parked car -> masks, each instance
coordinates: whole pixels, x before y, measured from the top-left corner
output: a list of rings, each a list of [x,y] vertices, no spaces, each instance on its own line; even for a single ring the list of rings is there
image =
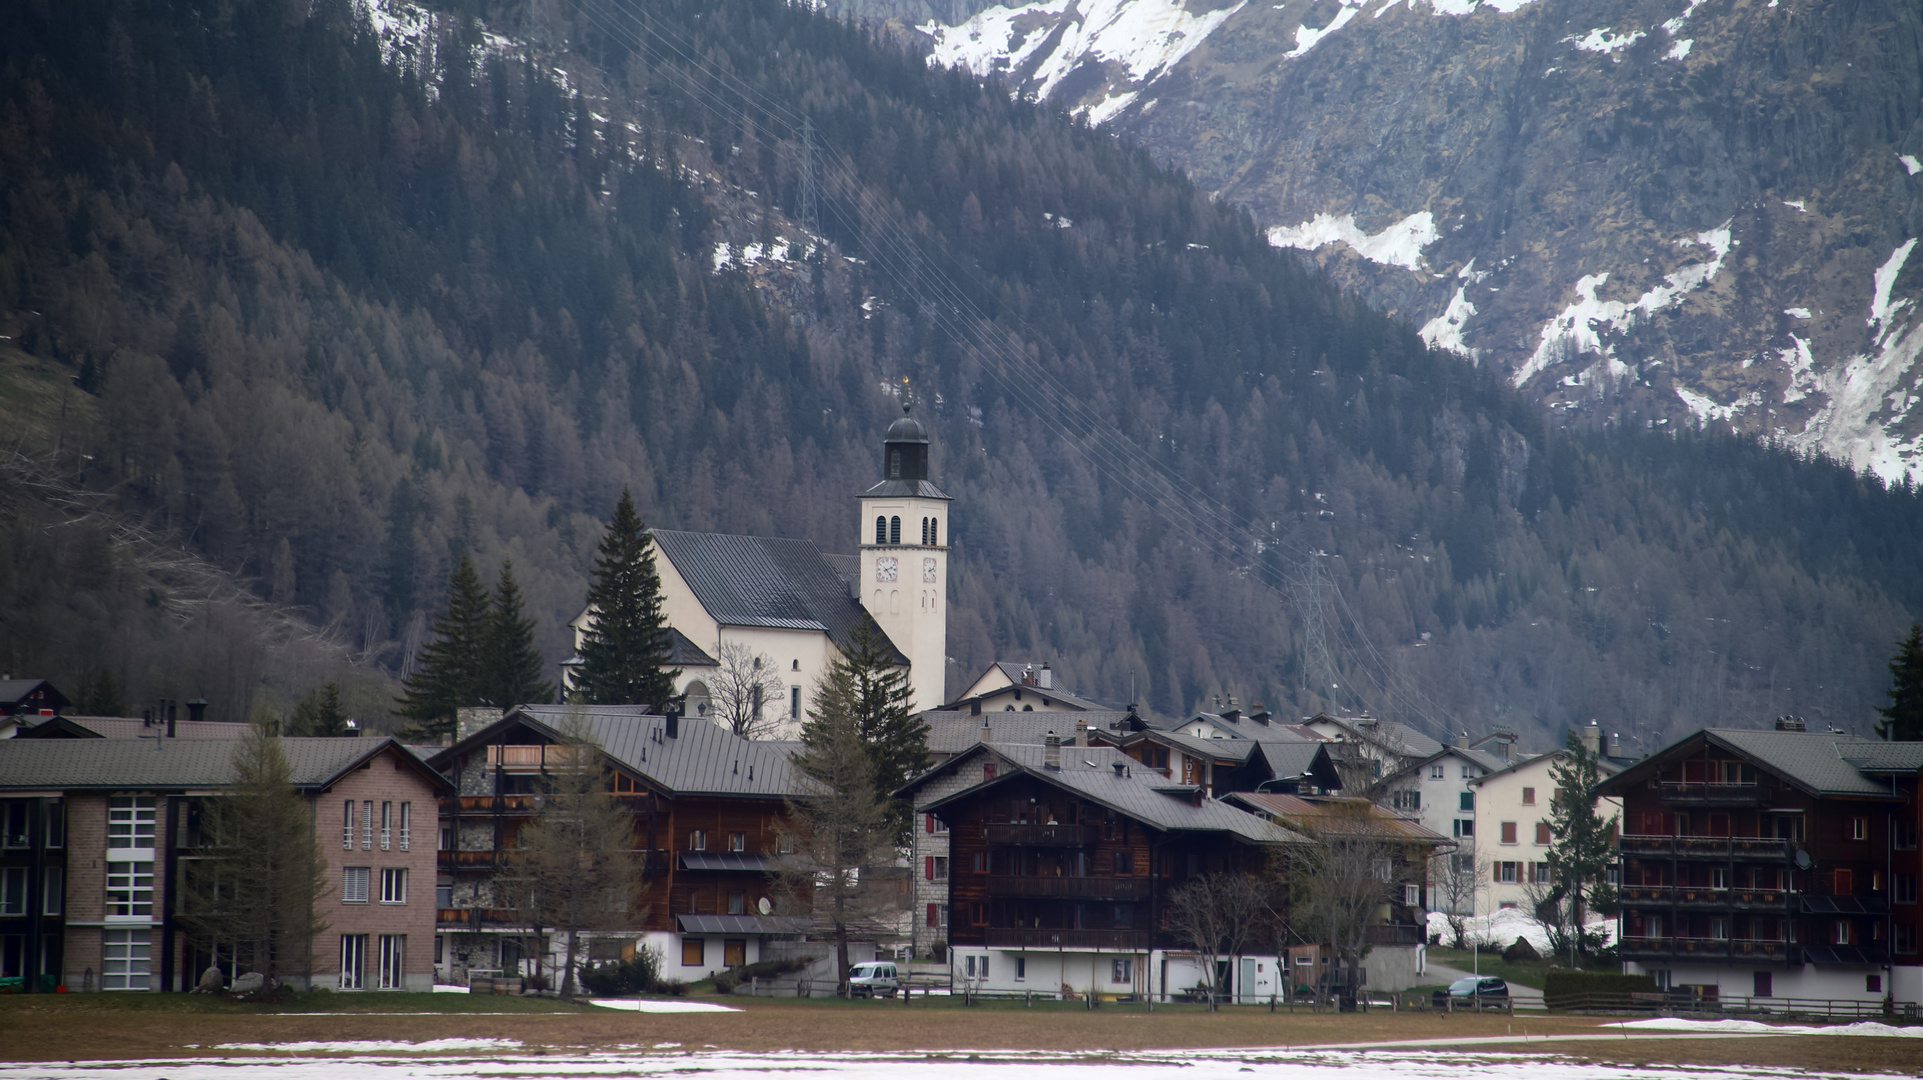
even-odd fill
[[[894,996],[900,987],[896,964],[892,962],[878,961],[853,965],[850,971],[850,997]]]
[[[1464,976],[1451,983],[1446,989],[1435,991],[1432,997],[1432,1006],[1437,1009],[1480,1009],[1506,1006],[1510,995],[1506,982],[1502,978],[1492,977]]]

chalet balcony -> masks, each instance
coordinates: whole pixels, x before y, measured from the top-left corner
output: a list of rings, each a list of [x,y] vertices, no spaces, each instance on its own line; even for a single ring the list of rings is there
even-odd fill
[[[1789,962],[1793,954],[1800,954],[1800,945],[1778,940],[1677,937],[1647,937],[1625,936],[1619,939],[1618,955],[1627,960],[1668,960],[1685,959]]]
[[[1676,807],[1753,807],[1766,805],[1774,800],[1777,793],[1776,788],[1751,782],[1717,783],[1665,781],[1652,784],[1664,802]]]
[[[1621,887],[1617,894],[1624,905],[1634,907],[1672,907],[1688,909],[1787,912],[1790,902],[1790,893],[1777,889],[1711,888],[1707,887],[1634,885]]]
[[[995,948],[1078,949],[1125,952],[1148,950],[1151,935],[1145,931],[1119,930],[1081,930],[1025,928],[990,928],[983,931],[986,947]]]
[[[498,797],[503,811],[510,813],[532,813],[537,809],[534,795],[506,795]],[[461,796],[459,800],[461,812],[465,814],[480,814],[491,813],[495,808],[496,796]]]
[[[1753,861],[1786,861],[1791,849],[1790,841],[1774,838],[1746,837],[1683,836],[1624,834],[1618,838],[1619,852],[1626,857],[1674,857]]]
[[[437,862],[439,870],[448,872],[467,871],[492,871],[496,865],[496,853],[490,850],[481,851],[473,850],[442,850],[437,853]]]
[[[988,879],[988,892],[991,897],[1002,898],[1072,899],[1079,900],[1144,900],[1150,896],[1151,879],[1134,877],[993,876]]]
[[[442,929],[478,931],[484,927],[512,927],[525,925],[525,915],[514,909],[470,908],[436,908],[436,926]]]
[[[1412,924],[1370,924],[1365,927],[1367,943],[1376,946],[1412,946],[1421,944],[1425,940],[1424,927]]]
[[[1095,828],[1080,825],[1040,824],[991,824],[986,827],[986,839],[989,844],[1026,847],[1084,847],[1093,843],[1097,837]]]

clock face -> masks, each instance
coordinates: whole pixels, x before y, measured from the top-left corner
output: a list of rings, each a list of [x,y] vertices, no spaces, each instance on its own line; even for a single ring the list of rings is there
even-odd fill
[[[876,581],[881,582],[895,582],[898,577],[898,558],[889,556],[878,557],[876,564]]]
[[[922,578],[923,582],[932,584],[937,582],[937,560],[932,557],[924,557]]]

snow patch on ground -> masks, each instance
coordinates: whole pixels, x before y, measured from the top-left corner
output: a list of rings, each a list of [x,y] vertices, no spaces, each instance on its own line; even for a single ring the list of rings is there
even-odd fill
[[[1693,239],[1677,241],[1678,245],[1707,247],[1715,254],[1711,260],[1683,266],[1633,301],[1601,300],[1596,292],[1609,278],[1609,272],[1581,277],[1573,288],[1579,298],[1543,327],[1537,349],[1513,377],[1514,385],[1521,386],[1570,350],[1614,357],[1614,346],[1603,343],[1602,335],[1607,332],[1624,332],[1660,310],[1679,303],[1685,295],[1704,286],[1718,275],[1732,244],[1729,221],[1720,227],[1697,234]]]
[[[1635,31],[1619,35],[1612,33],[1611,28],[1598,28],[1581,37],[1571,36],[1564,38],[1561,42],[1572,44],[1576,49],[1606,55],[1616,62],[1620,62],[1621,58],[1618,54],[1646,36],[1642,31]]]
[[[1801,213],[1807,213],[1805,200],[1784,200],[1782,204]]]
[[[1021,67],[1052,40],[1055,47],[1039,59],[1033,77],[1035,97],[1045,99],[1072,73],[1086,62],[1119,64],[1137,89],[1164,75],[1233,15],[1241,11],[1248,1],[1197,15],[1188,11],[1182,0],[1047,0],[1029,6],[988,8],[955,28],[931,21],[917,28],[934,39],[929,63],[966,69],[978,75]],[[1124,105],[1108,109],[1108,118],[1120,112]]]
[[[1275,226],[1268,231],[1268,239],[1272,246],[1314,250],[1331,243],[1345,243],[1363,257],[1380,264],[1398,266],[1414,271],[1423,268],[1423,248],[1437,240],[1438,235],[1431,212],[1421,210],[1373,234],[1363,232],[1355,222],[1353,213],[1338,217],[1324,213],[1298,226]]]
[[[1687,6],[1683,13],[1663,23],[1661,28],[1672,37],[1678,36],[1683,29],[1687,21],[1705,0],[1688,0]]]
[[[719,273],[731,267],[748,268],[760,262],[786,263],[796,258],[804,259],[811,257],[816,249],[816,244],[810,243],[798,254],[793,253],[793,246],[787,238],[780,238],[768,244],[752,243],[737,247],[725,241],[717,243],[713,255],[713,273]]]
[[[1602,1026],[1644,1031],[1675,1031],[1805,1035],[1858,1036],[1906,1038],[1923,1038],[1923,1028],[1902,1028],[1875,1022],[1863,1022],[1827,1026],[1779,1025],[1747,1020],[1726,1019],[1720,1020],[1695,1020],[1676,1018],[1656,1018],[1607,1024]]]
[[[1915,176],[1923,172],[1923,161],[1919,161],[1917,156],[1905,154],[1898,157],[1906,169],[1908,175]]]
[[[1489,914],[1465,919],[1465,935],[1484,948],[1503,949],[1520,937],[1526,940],[1541,953],[1549,949],[1549,933],[1535,920],[1518,908],[1505,908]],[[1454,931],[1445,912],[1433,911],[1428,914],[1426,929],[1431,936],[1438,935],[1445,946],[1454,945]],[[1603,934],[1607,942],[1614,942],[1616,934],[1616,921],[1612,919],[1597,919],[1586,926],[1590,932]]]
[[[1784,309],[1784,314],[1800,320],[1807,320],[1811,318],[1811,313],[1809,309],[1800,307]]]
[[[435,984],[432,992],[437,993],[460,993],[465,994],[470,992],[469,987],[456,985],[442,984]]]
[[[223,1043],[211,1048],[216,1050],[302,1053],[446,1053],[470,1051],[494,1051],[517,1049],[523,1044],[518,1040],[494,1038],[443,1038],[416,1042],[385,1040],[305,1041],[268,1043]]]
[[[1682,39],[1673,43],[1665,58],[1680,61],[1686,59],[1693,46],[1693,39]]]
[[[1874,274],[1875,291],[1867,324],[1873,330],[1883,327],[1886,333],[1890,317],[1911,306],[1911,301],[1904,299],[1891,304],[1890,293],[1907,259],[1918,241],[1913,238],[1894,250],[1892,254]]]
[[[653,1014],[680,1013],[708,1013],[741,1012],[739,1008],[707,1002],[680,1000],[596,999],[589,999],[590,1004],[604,1008]]]
[[[1459,287],[1443,313],[1425,323],[1419,331],[1419,335],[1430,347],[1446,350],[1467,356],[1473,360],[1477,358],[1477,350],[1467,347],[1462,339],[1462,328],[1467,319],[1476,314],[1476,307],[1466,299],[1466,288]]]
[[[1510,14],[1536,0],[1423,0],[1436,16],[1462,17],[1470,15],[1479,10],[1487,10],[1502,14]],[[1376,17],[1397,6],[1398,0],[1391,0],[1376,12]],[[1409,10],[1416,10],[1418,0],[1406,0]]]
[[[1344,5],[1329,24],[1319,29],[1313,29],[1305,25],[1298,25],[1296,32],[1296,44],[1294,49],[1284,54],[1286,58],[1296,58],[1306,54],[1323,38],[1338,31],[1359,13],[1359,7],[1349,5],[1349,0],[1343,0]]]

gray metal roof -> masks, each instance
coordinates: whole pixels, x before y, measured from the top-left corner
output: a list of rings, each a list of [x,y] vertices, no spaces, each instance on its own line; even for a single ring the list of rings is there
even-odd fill
[[[233,782],[232,758],[241,739],[18,739],[0,740],[0,790],[126,790],[219,788]],[[292,766],[295,784],[304,788],[323,787],[355,765],[387,747],[419,763],[407,747],[390,738],[282,738],[281,745]]]
[[[1324,713],[1312,718],[1309,722],[1322,721],[1331,722],[1358,738],[1372,742],[1403,757],[1428,757],[1445,748],[1443,743],[1403,723],[1375,718],[1336,716]]]
[[[1166,783],[1157,770],[1132,771],[1136,763],[1116,749],[1107,747],[1062,747],[1060,770],[1044,768],[1045,750],[1043,746],[990,744],[970,753],[991,752],[1024,774],[1065,789],[1163,832],[1225,832],[1256,843],[1305,842],[1301,835],[1215,800],[1204,799],[1200,806],[1157,790]],[[971,795],[983,787],[1003,783],[1016,773],[1010,772],[920,808],[927,812]],[[1113,766],[1120,761],[1128,770],[1126,775],[1118,774]]]
[[[1852,795],[1890,795],[1889,785],[1866,775],[1848,757],[1888,745],[1849,735],[1829,733],[1713,728],[1704,734],[1764,765],[1792,783],[1819,794]]]
[[[652,529],[655,544],[685,580],[708,614],[724,625],[825,631],[842,650],[849,650],[855,629],[865,623],[884,640],[888,639],[851,593],[847,582],[812,541]],[[908,659],[896,649],[895,662],[906,665]]]
[[[1204,756],[1241,763],[1247,762],[1260,744],[1252,740],[1236,738],[1204,738],[1173,731],[1151,731],[1143,733],[1148,739],[1181,749],[1194,756],[1200,757]]]
[[[164,720],[150,721],[136,717],[66,716],[48,718],[18,734],[19,738],[85,738],[92,736],[117,739],[152,738],[167,731],[168,726]],[[244,737],[250,725],[238,722],[176,720],[173,738],[190,739],[235,739]]]
[[[808,927],[806,921],[778,916],[768,917],[756,916],[680,914],[675,916],[680,929],[685,933],[708,934],[791,934],[804,932]]]
[[[487,745],[495,728],[522,717],[544,726],[558,738],[570,723],[580,723],[588,736],[611,758],[666,791],[675,794],[716,794],[781,798],[794,794],[790,754],[799,748],[799,743],[745,740],[710,720],[685,716],[679,721],[677,737],[666,736],[666,717],[645,712],[643,706],[528,705],[513,709],[502,721],[441,752],[434,761],[444,762],[476,745]]]
[[[1318,757],[1326,755],[1328,743],[1308,740],[1290,742],[1277,740],[1258,743],[1261,753],[1275,779],[1290,779],[1311,773]]]
[[[1861,770],[1868,772],[1901,772],[1906,773],[1923,771],[1923,742],[1872,742],[1869,748],[1846,747],[1843,751],[1844,757]]]
[[[884,479],[862,493],[861,498],[920,498],[942,500],[950,500],[950,497],[929,480]]]
[[[776,860],[762,854],[741,852],[684,852],[679,856],[681,867],[688,870],[768,872],[778,869]]]
[[[929,725],[928,748],[937,755],[959,753],[981,742],[981,732],[984,722],[990,726],[992,743],[1026,744],[1041,745],[1047,733],[1053,731],[1067,742],[1072,742],[1077,721],[1086,721],[1091,731],[1108,729],[1108,725],[1127,714],[1114,711],[1040,711],[1028,712],[986,711],[978,715],[962,711],[939,710],[922,713],[921,718]]]

